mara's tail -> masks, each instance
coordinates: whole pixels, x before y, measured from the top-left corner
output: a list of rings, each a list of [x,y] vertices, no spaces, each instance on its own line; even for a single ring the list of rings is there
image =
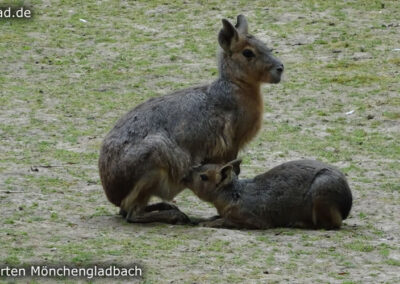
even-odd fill
[[[342,221],[347,218],[352,206],[352,194],[346,179],[344,175],[339,171],[335,169],[324,169],[319,171],[314,180],[311,187],[312,201],[312,222],[316,228],[337,229],[341,227]]]

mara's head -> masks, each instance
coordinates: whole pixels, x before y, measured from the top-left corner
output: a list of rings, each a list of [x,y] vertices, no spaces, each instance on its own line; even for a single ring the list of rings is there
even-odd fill
[[[284,69],[284,67],[280,60],[273,56],[270,49],[260,40],[248,33],[248,24],[245,16],[239,14],[235,27],[226,19],[222,19],[223,27],[219,33],[218,38],[219,44],[222,49],[219,56],[220,75],[229,77],[232,80],[253,84],[256,83],[279,83]]]
[[[199,166],[193,167],[190,172],[188,176],[184,178],[184,184],[202,199],[209,200],[209,195],[216,191],[233,182],[234,179],[239,175],[240,171],[240,165],[241,161],[240,159],[236,159],[224,165],[218,164],[206,164]]]

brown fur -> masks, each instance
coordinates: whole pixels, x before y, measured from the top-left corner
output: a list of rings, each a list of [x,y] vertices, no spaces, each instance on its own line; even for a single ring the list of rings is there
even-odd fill
[[[238,151],[256,135],[262,124],[263,104],[260,88],[261,83],[279,83],[283,69],[282,63],[274,57],[264,43],[249,34],[246,18],[240,14],[235,27],[227,20],[223,20],[223,26],[217,38],[221,48],[219,55],[219,78],[209,85],[191,88],[157,98],[153,98],[133,109],[120,119],[104,140],[100,153],[99,170],[103,187],[108,199],[114,204],[121,207],[121,213],[130,221],[164,221],[169,219],[145,210],[152,195],[168,201],[185,189],[182,180],[188,173],[193,165],[201,163],[224,163],[237,157]],[[164,204],[154,208],[164,208],[173,222],[184,222],[188,219],[182,212]]]
[[[240,171],[240,160],[235,160],[225,165],[217,164],[208,164],[194,168],[185,181],[187,186],[202,200],[212,203],[216,208],[221,218],[206,222],[202,225],[215,227],[262,229],[277,227],[291,227],[337,229],[341,226],[342,220],[347,218],[352,204],[352,195],[344,175],[336,168],[318,161],[302,160],[285,163],[251,179],[239,180],[237,176]]]

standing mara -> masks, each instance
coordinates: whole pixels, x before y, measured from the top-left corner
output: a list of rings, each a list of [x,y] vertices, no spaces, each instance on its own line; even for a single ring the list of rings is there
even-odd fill
[[[102,185],[109,201],[121,208],[120,212],[129,222],[151,222],[186,223],[190,220],[173,205],[164,202],[148,205],[149,200],[154,195],[168,202],[184,189],[183,178],[187,176],[192,166],[201,163],[225,163],[237,157],[238,151],[256,135],[261,126],[263,114],[263,102],[259,87],[263,83],[280,83],[284,65],[271,54],[270,49],[261,41],[248,33],[248,25],[244,15],[239,15],[235,27],[228,20],[222,19],[223,26],[218,35],[218,41],[221,48],[218,57],[219,77],[211,84],[178,91],[168,95],[151,99],[137,106],[122,117],[104,139],[101,149],[99,161],[99,168]]]

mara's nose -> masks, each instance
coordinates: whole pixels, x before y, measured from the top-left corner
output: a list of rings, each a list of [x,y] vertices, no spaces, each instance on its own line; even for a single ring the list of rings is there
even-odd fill
[[[282,73],[284,70],[284,66],[285,65],[281,64],[275,69],[280,73]]]

